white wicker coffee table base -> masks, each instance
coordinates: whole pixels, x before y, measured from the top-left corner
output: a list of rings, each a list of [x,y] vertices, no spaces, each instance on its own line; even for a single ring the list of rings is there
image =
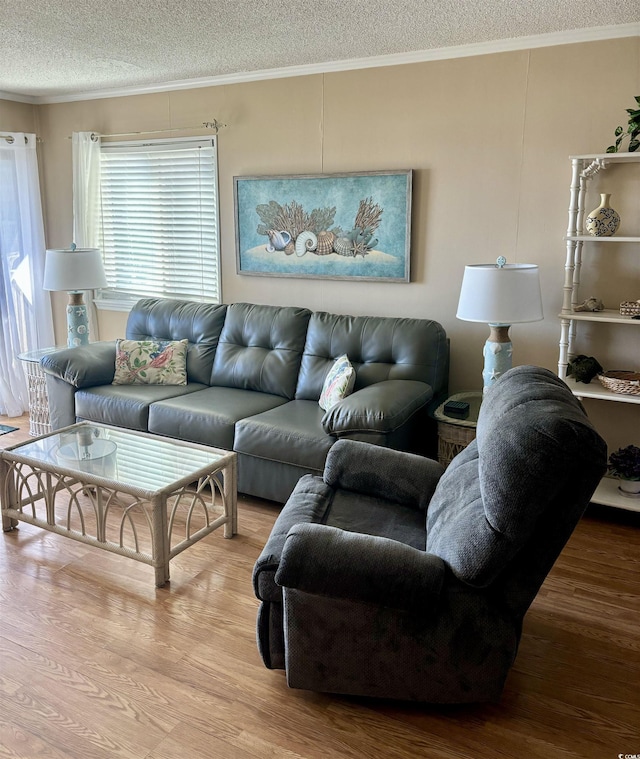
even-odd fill
[[[153,449],[155,440],[165,452],[168,445],[182,446],[175,452],[187,459],[190,452],[203,453],[205,465],[174,482],[153,490],[137,487],[124,481],[108,480],[89,472],[75,471],[49,463],[50,456],[35,457],[26,443],[0,452],[0,474],[3,530],[11,530],[21,521],[67,537],[150,565],[155,569],[155,585],[159,587],[169,581],[169,566],[171,559],[221,526],[225,538],[231,538],[237,531],[237,458],[235,453],[198,446],[192,446],[140,433],[114,432],[109,428],[93,425],[91,429],[105,430],[120,444],[123,436],[132,435],[135,446],[127,450],[127,464],[131,467],[135,449],[144,441],[148,451]],[[82,428],[82,424],[66,428],[66,432]],[[38,438],[46,444],[54,435]]]

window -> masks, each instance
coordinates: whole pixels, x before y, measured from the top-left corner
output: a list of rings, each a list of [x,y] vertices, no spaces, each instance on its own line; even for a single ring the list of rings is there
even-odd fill
[[[221,295],[219,265],[216,139],[212,138],[190,139],[184,139],[105,143],[100,148],[101,220],[99,236],[109,288],[99,292],[98,304],[105,308],[127,308],[141,297],[170,297],[219,303]]]

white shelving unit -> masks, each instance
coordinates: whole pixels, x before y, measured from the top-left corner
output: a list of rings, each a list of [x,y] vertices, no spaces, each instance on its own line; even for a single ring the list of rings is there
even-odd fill
[[[591,243],[606,244],[628,244],[638,246],[635,251],[640,256],[640,236],[626,236],[596,237],[584,234],[585,198],[589,180],[600,172],[615,164],[628,163],[640,163],[640,153],[616,153],[576,156],[571,156],[572,174],[568,226],[566,239],[566,256],[562,311],[559,316],[561,323],[559,350],[558,375],[568,384],[577,397],[635,405],[640,405],[640,395],[629,395],[613,393],[594,381],[588,384],[577,383],[570,377],[566,377],[567,365],[578,352],[575,348],[577,334],[580,322],[621,325],[628,329],[640,327],[640,321],[620,314],[618,310],[608,309],[598,312],[575,312],[575,307],[584,299],[580,295],[580,281],[583,251]],[[626,496],[618,490],[618,480],[606,477],[600,483],[592,500],[600,504],[640,512],[640,499]],[[638,422],[640,426],[640,412],[633,409],[638,415]]]

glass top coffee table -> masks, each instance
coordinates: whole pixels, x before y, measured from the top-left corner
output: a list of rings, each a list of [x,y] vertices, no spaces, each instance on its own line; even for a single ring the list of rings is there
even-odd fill
[[[104,425],[83,422],[0,451],[0,495],[4,531],[11,530],[21,521],[153,566],[158,588],[169,579],[169,563],[172,558],[219,527],[223,527],[224,538],[231,538],[237,531],[237,455],[232,452]]]

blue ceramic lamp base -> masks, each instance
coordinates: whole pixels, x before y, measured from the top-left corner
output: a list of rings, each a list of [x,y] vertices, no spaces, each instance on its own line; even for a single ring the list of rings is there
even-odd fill
[[[483,352],[484,358],[483,383],[483,392],[486,392],[491,385],[493,385],[498,378],[512,367],[512,345],[508,334],[510,325],[494,324],[489,324],[490,330],[490,334],[484,346]]]
[[[87,307],[84,301],[83,292],[69,292],[69,302],[67,306],[67,326],[68,336],[67,345],[71,348],[89,344],[89,335],[88,312]]]

